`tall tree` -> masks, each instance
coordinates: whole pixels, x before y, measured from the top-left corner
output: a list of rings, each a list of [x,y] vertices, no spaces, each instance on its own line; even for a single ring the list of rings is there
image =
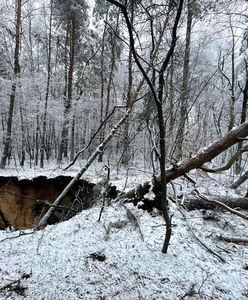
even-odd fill
[[[15,3],[15,39],[14,60],[14,64],[13,81],[11,89],[9,109],[8,113],[7,126],[3,143],[4,147],[3,148],[3,152],[0,164],[0,168],[5,169],[7,160],[11,153],[11,147],[12,125],[14,111],[14,108],[16,96],[17,82],[20,72],[20,67],[19,58],[20,54],[21,28],[21,20],[22,4],[22,0],[16,0]]]
[[[166,225],[166,233],[162,251],[163,253],[167,253],[168,248],[172,230],[171,225],[171,217],[169,212],[169,208],[167,200],[166,171],[165,170],[166,153],[165,142],[165,123],[163,111],[164,85],[165,84],[164,75],[174,51],[176,45],[177,37],[177,31],[182,11],[184,0],[179,1],[174,22],[172,29],[172,36],[169,49],[166,54],[164,59],[162,61],[158,71],[158,86],[156,92],[156,88],[143,67],[138,54],[135,46],[135,42],[133,34],[133,29],[127,9],[127,6],[117,1],[113,0],[106,0],[120,8],[123,14],[127,27],[129,34],[129,42],[134,58],[135,62],[146,81],[148,85],[152,95],[152,97],[156,106],[158,118],[157,119],[159,131],[160,160],[159,162],[160,166],[161,180],[159,188],[161,192],[160,195],[160,200],[164,218]]]
[[[47,117],[48,101],[50,89],[51,73],[51,63],[52,47],[51,42],[52,44],[52,30],[53,10],[53,0],[51,0],[50,3],[50,11],[49,24],[48,33],[47,54],[47,81],[46,88],[45,101],[43,117],[42,132],[41,142],[40,151],[40,167],[43,168],[44,166],[44,158],[45,146],[45,142],[47,127]]]
[[[73,93],[73,88],[75,65],[75,60],[77,49],[80,45],[80,37],[86,30],[88,15],[87,11],[88,7],[85,0],[69,1],[60,1],[56,0],[54,3],[56,9],[59,14],[58,18],[59,26],[61,26],[65,34],[64,55],[64,64],[65,68],[64,75],[65,80],[64,95],[64,117],[62,128],[61,141],[59,149],[58,157],[58,161],[61,162],[63,157],[68,157],[68,149],[69,127],[70,122],[69,115],[71,110]]]
[[[196,0],[188,0],[187,5],[187,11],[188,9],[187,16],[186,37],[186,41],[184,54],[183,73],[182,85],[181,89],[179,107],[179,123],[176,136],[174,157],[177,161],[181,160],[183,151],[183,143],[185,131],[185,126],[187,117],[188,103],[189,91],[190,59],[191,37],[192,26],[193,14],[193,4]]]

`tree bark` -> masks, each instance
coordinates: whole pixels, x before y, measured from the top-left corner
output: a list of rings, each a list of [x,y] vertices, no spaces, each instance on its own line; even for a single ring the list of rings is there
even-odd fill
[[[130,159],[130,150],[129,125],[129,121],[128,119],[124,126],[123,146],[123,152],[121,160],[121,163],[126,166],[127,166]],[[132,95],[133,79],[133,58],[132,51],[133,50],[129,49],[128,62],[128,77],[127,98],[126,102],[127,104],[127,108],[130,104]],[[130,21],[132,26],[133,26],[134,20],[134,3],[135,2],[131,1],[130,6]]]
[[[51,50],[52,29],[52,25],[53,5],[53,1],[51,1],[50,6],[50,15],[49,24],[48,43],[48,52],[47,71],[47,82],[46,89],[45,102],[43,119],[42,132],[41,142],[40,157],[40,167],[43,168],[44,166],[44,160],[45,142],[47,126],[47,114],[48,102],[50,86],[51,74]]]
[[[246,81],[245,86],[242,92],[243,92],[243,99],[242,104],[241,117],[240,122],[241,124],[245,122],[246,120],[247,111],[248,101],[248,66],[246,62],[245,61],[246,71]],[[241,172],[241,168],[242,156],[240,156],[235,167],[235,173],[238,174]],[[238,150],[240,150],[243,146],[243,141],[241,140],[238,144]]]
[[[64,62],[65,66],[64,75],[64,80],[65,84],[64,89],[64,110],[62,127],[61,140],[60,145],[58,151],[58,162],[62,161],[63,157],[67,157],[68,141],[68,128],[69,124],[68,117],[70,106],[68,102],[68,84],[69,86],[68,79],[68,72],[69,74],[68,68],[70,68],[68,61],[68,44],[70,47],[71,23],[69,19],[67,22],[66,34],[65,41]],[[70,52],[69,55],[70,57]]]
[[[245,245],[248,244],[248,238],[232,237],[228,237],[221,235],[216,237],[220,238],[218,239],[229,243],[241,244]]]
[[[106,30],[108,18],[108,9],[107,11],[105,21],[104,29],[102,38],[101,47],[101,56],[100,69],[101,87],[100,100],[101,98],[100,107],[100,125],[103,123],[104,119],[104,100],[105,88],[105,84],[106,80],[104,74],[105,56],[104,58],[105,46],[105,42]],[[102,162],[103,160],[103,154],[101,153],[98,157],[98,162]],[[102,142],[104,138],[104,132],[101,132],[100,135],[100,142]]]
[[[9,111],[8,112],[7,127],[3,144],[4,144],[3,152],[1,161],[0,166],[0,168],[4,169],[6,165],[7,159],[10,155],[11,149],[12,125],[16,95],[17,82],[16,81],[20,72],[19,56],[20,54],[20,42],[21,20],[21,12],[22,0],[16,0],[16,8],[15,6],[16,11],[15,36],[15,40],[14,61],[14,75],[13,82],[11,90],[10,101]]]
[[[185,51],[184,55],[183,74],[183,78],[180,98],[179,121],[179,123],[176,136],[175,147],[175,152],[174,157],[176,161],[180,161],[182,159],[183,149],[183,145],[185,129],[185,125],[187,117],[188,102],[189,90],[189,73],[190,53],[191,35],[193,15],[192,13],[192,9],[191,0],[188,0],[188,12],[187,19],[186,40]]]
[[[25,157],[25,132],[24,121],[23,114],[23,110],[20,106],[20,113],[21,129],[21,149],[20,162],[20,166],[24,167]]]
[[[207,197],[220,202],[224,204],[233,209],[237,208],[244,209],[244,210],[248,209],[248,198],[239,198],[218,196],[214,195],[208,195]],[[189,210],[204,209],[212,209],[216,208],[216,204],[209,202],[197,197],[193,198],[194,197],[185,197],[187,198],[183,201],[183,205]]]
[[[233,29],[233,25],[231,23],[231,17],[230,19],[230,26],[232,37],[232,49],[231,64],[232,68],[231,83],[230,89],[231,91],[230,106],[229,108],[230,112],[228,128],[229,132],[234,126],[235,122],[235,104],[236,100],[235,93],[235,38]]]

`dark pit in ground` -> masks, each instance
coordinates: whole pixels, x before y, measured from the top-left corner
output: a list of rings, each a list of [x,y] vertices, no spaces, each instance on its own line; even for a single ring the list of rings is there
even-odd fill
[[[35,227],[41,216],[43,216],[55,200],[72,179],[70,176],[60,176],[53,178],[48,178],[44,176],[40,176],[31,180],[25,179],[19,179],[16,177],[6,177],[0,176],[0,229],[11,227],[15,229],[25,229]],[[82,179],[79,179],[76,183],[70,190],[49,220],[48,224],[54,224],[60,221],[66,220],[77,214],[77,213],[94,205],[97,200],[94,191],[95,184]],[[107,196],[114,198],[117,193],[115,187],[107,187]]]

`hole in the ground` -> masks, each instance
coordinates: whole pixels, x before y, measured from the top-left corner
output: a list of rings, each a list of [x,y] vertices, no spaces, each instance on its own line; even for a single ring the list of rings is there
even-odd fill
[[[12,227],[15,229],[25,229],[34,227],[37,223],[41,215],[44,215],[54,201],[60,194],[69,182],[71,181],[72,177],[68,176],[60,176],[53,178],[49,178],[42,176],[35,178],[31,180],[25,179],[20,180],[16,177],[0,177],[0,229],[4,229],[8,227]],[[49,220],[48,224],[53,224],[70,218],[79,212],[92,206],[95,202],[93,189],[96,184],[80,179],[71,189],[61,204],[57,207],[55,212]],[[116,191],[115,187],[111,187],[112,190],[109,191],[109,195],[113,197]]]

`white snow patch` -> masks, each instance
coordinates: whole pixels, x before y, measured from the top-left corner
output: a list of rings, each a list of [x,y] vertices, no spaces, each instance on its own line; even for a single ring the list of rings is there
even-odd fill
[[[189,299],[247,299],[248,289],[248,271],[244,268],[248,261],[248,251],[247,247],[217,241],[215,235],[223,232],[227,235],[247,235],[247,223],[228,214],[219,213],[219,221],[203,221],[201,212],[190,212],[186,213],[189,222],[196,235],[207,245],[226,260],[226,264],[221,262],[199,245],[190,232],[178,210],[174,206],[173,227],[173,234],[168,254],[162,254],[161,249],[165,230],[162,217],[152,217],[147,213],[129,206],[139,218],[140,227],[144,237],[143,242],[139,232],[130,222],[122,228],[111,227],[108,236],[106,230],[110,223],[127,220],[126,211],[116,204],[105,208],[101,222],[97,222],[100,207],[95,207],[82,213],[70,220],[15,239],[8,239],[19,234],[16,232],[0,232],[0,247],[1,251],[0,264],[0,288],[11,282],[20,278],[23,273],[31,273],[31,278],[21,280],[21,285],[27,288],[23,297],[6,290],[1,292],[0,299],[4,299],[8,296],[12,299],[169,299],[179,299],[187,294],[193,286],[195,294]],[[88,257],[93,253],[100,253],[106,256],[106,261],[98,261]]]

